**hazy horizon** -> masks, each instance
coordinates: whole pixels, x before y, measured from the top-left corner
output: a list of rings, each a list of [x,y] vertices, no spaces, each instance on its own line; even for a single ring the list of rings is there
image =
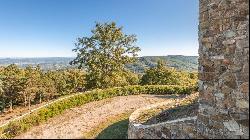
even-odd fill
[[[29,58],[76,58],[73,56],[57,56],[45,57],[47,56],[43,57],[17,57],[13,56],[15,57],[0,57],[0,59],[4,59],[8,58],[13,59],[18,58],[16,59]],[[198,57],[198,55],[184,55],[172,54],[170,55],[153,55],[149,56],[151,55],[145,56],[136,56],[139,57],[154,57],[169,56],[189,56],[193,57],[191,56]]]

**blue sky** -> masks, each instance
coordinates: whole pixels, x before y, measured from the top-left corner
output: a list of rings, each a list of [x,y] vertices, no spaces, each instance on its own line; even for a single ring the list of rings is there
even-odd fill
[[[0,57],[37,57],[76,56],[72,50],[77,37],[90,36],[90,30],[94,27],[95,21],[104,22],[115,21],[119,26],[123,26],[124,32],[128,34],[136,34],[138,39],[137,45],[141,47],[142,51],[138,54],[141,56],[168,55],[172,54],[185,55],[198,55],[198,0],[0,0]]]

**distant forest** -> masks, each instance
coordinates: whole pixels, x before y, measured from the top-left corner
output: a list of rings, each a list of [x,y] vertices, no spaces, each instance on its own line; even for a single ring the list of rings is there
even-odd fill
[[[198,56],[193,56],[173,55],[169,55],[167,56],[150,56],[138,57],[138,59],[135,63],[131,64],[127,64],[126,67],[133,72],[138,73],[144,73],[146,68],[151,68],[157,65],[158,60],[163,60],[166,64],[167,66],[176,68],[177,70],[192,71],[197,71],[198,69]],[[44,58],[0,58],[0,66],[6,66],[10,64],[15,64],[19,66],[20,67],[24,68],[30,65],[34,66],[39,64],[42,70],[53,70],[70,68],[74,68],[76,66],[72,66],[68,63],[75,58],[71,57],[46,57]]]
[[[143,73],[146,67],[147,68],[151,68],[156,66],[158,61],[161,60],[166,63],[167,66],[176,68],[177,70],[188,71],[197,71],[198,69],[198,56],[191,56],[173,55],[170,55],[166,56],[151,56],[139,57],[136,63],[127,65],[127,68],[137,73]]]

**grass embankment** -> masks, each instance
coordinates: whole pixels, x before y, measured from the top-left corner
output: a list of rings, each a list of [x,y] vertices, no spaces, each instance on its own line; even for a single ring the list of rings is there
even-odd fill
[[[181,118],[190,117],[197,115],[198,107],[198,93],[195,93],[188,96],[181,100],[176,100],[173,102],[172,103],[160,106],[147,110],[143,111],[140,115],[135,121],[138,123],[144,124],[145,125],[149,125],[163,122],[177,119]]]
[[[137,95],[140,94],[156,94],[160,95],[169,94],[189,94],[193,91],[197,89],[197,87],[184,86],[164,85],[157,85],[139,86],[135,85],[137,86],[131,86],[119,87],[107,89],[100,90],[100,89],[95,90],[81,94],[59,101],[49,105],[49,106],[42,108],[30,114],[19,120],[14,121],[9,124],[8,125],[1,128],[0,129],[0,134],[1,134],[0,138],[12,138],[22,133],[27,131],[32,127],[38,125],[47,121],[48,119],[60,114],[61,114],[67,109],[83,105],[84,104],[89,102],[96,101],[117,96]]]
[[[112,117],[108,118],[108,119],[101,123],[93,129],[88,132],[84,133],[83,136],[84,139],[127,139],[127,133],[129,120],[128,120],[130,115],[132,112],[133,111],[126,113],[125,113]]]

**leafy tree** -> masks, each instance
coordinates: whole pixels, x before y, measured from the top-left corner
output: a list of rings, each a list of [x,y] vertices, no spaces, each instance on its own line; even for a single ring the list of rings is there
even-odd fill
[[[141,84],[144,85],[176,85],[178,81],[175,69],[170,68],[166,67],[163,61],[158,61],[157,66],[146,70],[145,74],[142,76],[141,80]]]
[[[122,74],[125,70],[125,64],[134,62],[136,56],[138,51],[141,49],[135,45],[137,40],[135,35],[127,35],[122,32],[122,27],[117,27],[115,22],[105,23],[104,24],[96,23],[95,28],[91,31],[92,33],[91,37],[86,37],[78,38],[77,43],[75,43],[76,47],[73,51],[77,52],[77,57],[70,64],[77,64],[81,69],[85,65],[87,69],[86,82],[86,88],[90,89],[95,88],[104,88],[121,85],[124,85],[125,78],[123,74]]]
[[[85,72],[81,70],[77,69],[69,69],[65,71],[64,72],[66,76],[67,90],[68,88],[69,92],[77,92],[82,91],[86,88],[84,88],[85,82]]]
[[[177,72],[178,77],[180,82],[179,81],[179,85],[187,85],[194,86],[198,84],[198,74],[197,72],[193,72],[179,71],[181,72]]]
[[[25,87],[23,92],[24,94],[25,107],[26,105],[27,99],[28,101],[29,110],[30,110],[31,102],[34,98],[35,96],[39,91],[39,89],[41,85],[40,80],[41,77],[40,68],[39,66],[35,68],[32,68],[31,66],[27,66],[29,67],[26,67],[25,72],[25,76],[26,78],[25,83]]]
[[[4,109],[4,93],[3,86],[3,82],[1,78],[1,72],[0,75],[0,111],[2,112]]]
[[[39,103],[40,103],[44,100],[48,101],[49,100],[53,98],[57,94],[57,90],[55,84],[55,82],[46,74],[48,73],[42,73],[41,81],[40,85],[41,84],[39,88],[39,90],[35,96],[35,99],[34,99],[36,103],[39,99]]]
[[[62,70],[58,70],[56,71],[48,71],[46,75],[47,75],[49,79],[53,80],[56,90],[58,94],[57,94],[53,96],[58,96],[67,94],[68,93],[66,87],[67,89],[66,78],[66,77],[63,71]]]
[[[177,71],[173,68],[166,67],[166,63],[165,65],[164,61],[160,60],[159,62],[158,60],[157,66],[149,69],[146,72],[142,77],[140,83],[143,85],[178,85],[195,86],[193,85],[197,84],[197,80],[198,78],[197,73],[192,72],[192,73],[187,72],[183,71]]]
[[[3,90],[3,82],[0,78],[0,95],[2,95],[4,91]]]
[[[4,104],[8,102],[9,107],[11,112],[13,108],[13,104],[18,104],[20,101],[21,95],[23,88],[23,83],[22,72],[16,65],[12,64],[4,68],[3,75],[4,75],[2,79],[3,79],[3,92],[4,90],[2,97],[3,95],[3,98]]]
[[[84,91],[85,77],[85,72],[81,70],[77,69],[71,69],[51,71],[42,71],[39,65],[35,66],[28,66],[24,69],[18,68],[16,65],[12,64],[6,67],[0,67],[0,111],[4,111],[5,107],[9,107],[11,112],[12,108],[13,110],[13,105],[18,106],[22,106],[20,105],[31,107],[31,104],[37,103],[41,103],[45,100],[47,101],[56,98],[65,94],[70,94],[74,92]]]
[[[126,71],[123,73],[126,78],[126,82],[130,85],[138,85],[140,80],[140,78],[138,74],[131,72],[127,70],[128,71]]]

